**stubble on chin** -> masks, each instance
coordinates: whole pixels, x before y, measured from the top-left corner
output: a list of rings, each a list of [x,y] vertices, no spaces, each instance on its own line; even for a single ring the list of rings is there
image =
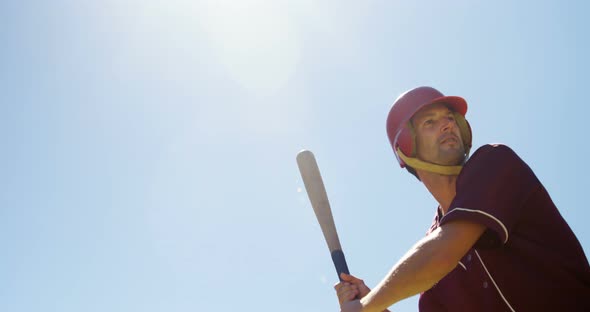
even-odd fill
[[[440,164],[443,165],[452,165],[450,166],[458,165],[462,165],[465,159],[465,151],[463,147],[456,147],[458,148],[454,148],[440,151],[439,154]]]

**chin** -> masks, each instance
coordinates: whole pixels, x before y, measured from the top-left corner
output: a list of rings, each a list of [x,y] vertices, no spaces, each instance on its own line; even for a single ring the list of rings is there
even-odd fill
[[[466,156],[464,151],[453,151],[452,153],[448,153],[441,155],[442,156],[438,159],[441,159],[441,163],[444,165],[461,165],[464,163]]]

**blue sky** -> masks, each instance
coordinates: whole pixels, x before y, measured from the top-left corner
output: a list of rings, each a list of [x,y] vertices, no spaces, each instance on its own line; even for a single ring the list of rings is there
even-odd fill
[[[586,75],[589,71],[588,6],[584,1],[362,1],[215,1],[149,0],[59,1],[12,1],[0,3],[0,57],[1,107],[0,138],[3,148],[0,157],[0,311],[338,311],[332,284],[337,280],[325,243],[304,191],[294,157],[303,147],[314,151],[322,172],[350,269],[373,287],[430,225],[436,204],[420,183],[398,167],[385,135],[385,118],[394,99],[407,88],[430,84],[446,94],[464,96],[470,105],[467,115],[474,132],[474,146],[498,141],[509,145],[533,168],[586,250],[590,251],[590,229],[585,225],[588,166]],[[416,297],[397,304],[395,311],[417,311]]]

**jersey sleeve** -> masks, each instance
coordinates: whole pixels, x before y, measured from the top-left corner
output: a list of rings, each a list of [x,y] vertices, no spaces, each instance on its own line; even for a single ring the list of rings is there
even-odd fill
[[[495,246],[499,244],[505,244],[509,239],[511,231],[523,213],[522,208],[525,201],[539,183],[531,169],[508,147],[504,145],[487,145],[480,148],[469,160],[464,167],[457,180],[456,195],[451,204],[449,212],[441,219],[440,225],[457,220],[464,220],[476,222],[485,225],[487,228],[477,244]]]

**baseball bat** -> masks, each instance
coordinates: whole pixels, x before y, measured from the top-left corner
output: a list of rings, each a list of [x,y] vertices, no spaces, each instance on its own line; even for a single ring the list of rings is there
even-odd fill
[[[339,240],[327,194],[316,160],[312,152],[308,150],[302,150],[296,157],[298,165],[306,190],[317,219],[319,223],[330,252],[332,260],[340,280],[340,273],[344,272],[349,275],[349,272],[342,248]]]

